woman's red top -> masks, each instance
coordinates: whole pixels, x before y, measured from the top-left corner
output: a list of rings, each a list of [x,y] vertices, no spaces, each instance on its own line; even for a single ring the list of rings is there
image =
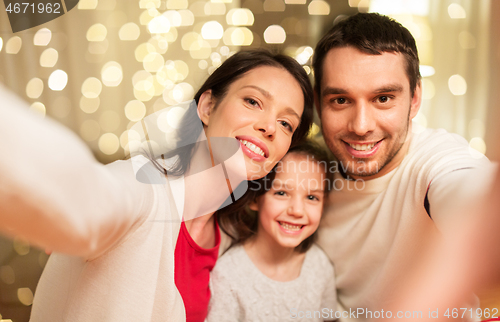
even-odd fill
[[[186,322],[203,322],[207,315],[210,296],[209,281],[210,273],[217,261],[220,242],[220,234],[218,225],[215,219],[215,247],[208,249],[203,248],[196,244],[189,234],[184,222],[182,222],[175,250],[175,268],[174,273],[176,286],[183,300],[186,312]]]

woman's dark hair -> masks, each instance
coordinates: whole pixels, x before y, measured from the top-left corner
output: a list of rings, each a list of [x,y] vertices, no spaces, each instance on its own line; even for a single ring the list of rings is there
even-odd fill
[[[280,54],[273,54],[268,51],[259,49],[260,50],[241,51],[236,53],[230,57],[210,75],[195,95],[194,98],[196,104],[192,104],[187,110],[180,124],[181,131],[177,138],[177,149],[164,154],[162,157],[167,159],[178,155],[177,161],[167,169],[163,168],[158,162],[154,161],[154,157],[149,156],[157,168],[161,171],[175,176],[184,174],[189,166],[189,162],[194,149],[194,144],[201,133],[202,127],[198,126],[192,126],[193,122],[201,122],[197,113],[197,105],[202,94],[210,89],[212,96],[216,101],[215,109],[220,101],[222,101],[227,93],[230,85],[242,77],[248,72],[256,68],[264,66],[269,66],[283,69],[290,73],[299,84],[302,90],[304,98],[304,107],[300,122],[292,137],[291,147],[295,145],[305,138],[312,124],[313,116],[313,90],[307,74],[302,66],[294,58]]]
[[[374,13],[359,13],[335,24],[323,37],[318,43],[314,52],[313,63],[313,67],[315,74],[315,91],[320,98],[321,83],[323,75],[323,63],[327,54],[331,49],[351,46],[365,53],[373,55],[379,55],[385,52],[393,52],[400,53],[404,56],[406,64],[406,71],[410,84],[410,91],[412,96],[421,77],[419,70],[419,59],[415,40],[409,31],[399,23],[389,17]]]
[[[258,180],[248,181],[249,187],[247,194],[246,205],[231,213],[218,212],[217,216],[220,227],[224,232],[232,238],[233,244],[243,243],[252,237],[257,234],[259,221],[257,212],[249,209],[249,203],[269,191],[276,176],[277,169],[281,168],[279,162],[266,176]],[[305,140],[290,149],[287,154],[297,154],[306,157],[315,161],[324,169],[326,176],[324,177],[325,199],[333,184],[333,174],[329,170],[331,160],[326,150],[317,143],[310,140]],[[297,252],[305,252],[310,248],[317,238],[317,231],[301,242],[295,249]]]

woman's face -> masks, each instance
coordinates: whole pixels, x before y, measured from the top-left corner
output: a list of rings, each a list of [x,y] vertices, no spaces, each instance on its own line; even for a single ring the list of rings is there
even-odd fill
[[[226,137],[235,138],[239,141],[244,157],[248,180],[258,179],[266,175],[286,153],[291,143],[292,135],[299,125],[304,106],[304,99],[300,85],[289,72],[281,68],[266,66],[262,66],[251,70],[229,86],[226,96],[219,103],[212,97],[210,91],[205,92],[201,97],[198,106],[200,117],[206,126],[205,131],[207,138],[216,137]]]

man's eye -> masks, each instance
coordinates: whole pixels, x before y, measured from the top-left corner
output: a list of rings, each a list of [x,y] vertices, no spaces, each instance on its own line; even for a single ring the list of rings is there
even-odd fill
[[[332,101],[335,103],[340,104],[344,104],[348,101],[344,98],[340,97],[341,98],[337,98]]]
[[[389,101],[389,97],[387,96],[380,96],[378,99],[379,102],[381,103],[385,103]]]

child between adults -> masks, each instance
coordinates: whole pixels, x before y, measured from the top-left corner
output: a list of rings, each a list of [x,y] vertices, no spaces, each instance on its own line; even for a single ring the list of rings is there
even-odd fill
[[[207,322],[236,321],[295,321],[304,319],[310,321],[334,320],[332,312],[336,310],[336,292],[333,266],[325,254],[314,242],[321,217],[323,206],[331,181],[328,171],[328,157],[325,151],[312,142],[305,142],[291,149],[266,177],[251,183],[250,190],[254,191],[254,197],[247,208],[224,218],[219,218],[221,227],[233,238],[234,244],[218,261],[211,275],[211,296]]]

